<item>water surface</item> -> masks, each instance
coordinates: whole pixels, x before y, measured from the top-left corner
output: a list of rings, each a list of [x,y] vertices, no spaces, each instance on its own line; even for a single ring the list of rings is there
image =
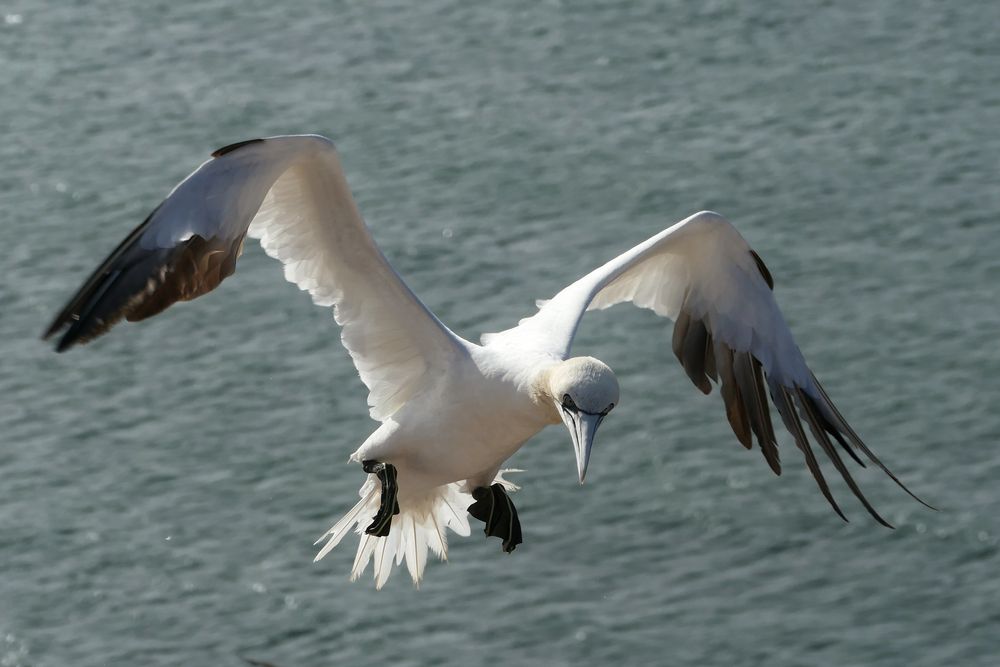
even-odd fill
[[[484,5],[440,0],[419,3],[115,2],[13,1],[0,10],[0,245],[4,253],[0,314],[0,666],[240,665],[240,654],[285,666],[376,665],[995,665],[1000,654],[998,354],[1000,52],[998,3],[881,2],[665,3],[520,2]],[[620,374],[624,400],[600,432],[587,485],[578,486],[568,434],[553,427],[516,456],[525,542],[511,557],[480,536],[452,540],[450,563],[432,563],[419,592],[398,571],[383,592],[348,580],[353,545],[314,565],[312,542],[352,504],[361,477],[345,458],[371,430],[362,389],[328,312],[314,307],[254,245],[221,290],[152,321],[120,328],[87,349],[57,356],[36,339],[50,317],[106,252],[214,148],[237,140],[288,132],[319,132],[337,140],[352,187],[380,245],[417,294],[447,323],[467,338],[509,326],[570,280],[695,210],[712,207],[732,219],[768,263],[786,316],[814,369],[858,430],[910,486],[943,511],[923,510],[875,471],[858,473],[870,498],[899,529],[883,530],[837,485],[849,525],[828,510],[787,436],[781,441],[786,473],[776,480],[757,451],[744,452],[729,432],[719,398],[695,392],[670,353],[668,323],[626,306],[588,316],[574,351],[600,356]]]

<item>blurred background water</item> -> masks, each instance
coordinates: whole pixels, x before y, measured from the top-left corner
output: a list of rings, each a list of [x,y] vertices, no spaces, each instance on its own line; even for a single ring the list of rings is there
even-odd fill
[[[329,665],[597,665],[1000,665],[998,329],[1000,96],[1000,3],[907,1],[650,2],[231,2],[13,0],[0,4],[0,262],[0,665],[240,665],[240,654],[289,667]],[[525,544],[509,557],[480,535],[453,540],[450,563],[432,563],[419,592],[398,571],[384,592],[348,580],[353,544],[314,565],[312,542],[353,503],[360,476],[345,458],[371,430],[362,389],[328,312],[314,307],[253,244],[223,289],[143,324],[122,327],[89,348],[59,356],[36,339],[51,316],[107,251],[215,147],[246,138],[299,131],[327,134],[337,141],[354,191],[380,245],[419,296],[446,322],[467,338],[509,326],[570,280],[693,211],[710,207],[731,218],[765,259],[777,281],[777,296],[813,368],[859,431],[909,485],[943,511],[923,510],[876,472],[858,474],[869,496],[899,529],[878,528],[840,485],[834,488],[853,521],[845,525],[827,508],[787,437],[782,439],[786,473],[774,479],[757,451],[743,452],[729,432],[718,396],[695,392],[669,351],[669,325],[647,312],[623,307],[589,316],[574,351],[600,356],[620,374],[624,400],[600,433],[587,485],[578,487],[567,433],[548,429],[515,457]]]

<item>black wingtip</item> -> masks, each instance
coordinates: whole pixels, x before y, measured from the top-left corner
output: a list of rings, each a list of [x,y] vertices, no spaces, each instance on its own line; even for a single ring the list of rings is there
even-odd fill
[[[72,329],[72,322],[61,317],[55,320],[45,331],[40,338],[41,341],[48,342],[52,337],[61,332],[68,326]],[[69,349],[75,343],[75,337],[71,338],[69,329],[56,344],[54,349],[57,353],[61,353]]]
[[[55,318],[45,330],[42,334],[40,338],[42,341],[46,341],[52,337],[61,327],[61,323],[59,318]]]
[[[908,495],[923,506],[934,511],[941,511],[936,507],[926,502],[909,489],[896,475],[891,472],[879,461],[875,462],[892,480],[892,481]]]
[[[68,305],[51,321],[40,337],[40,340],[45,341],[49,341],[51,338],[62,330],[70,323],[68,319]]]
[[[922,499],[909,489],[867,446],[850,426],[833,403],[826,391],[813,374],[810,374],[813,382],[823,400],[824,405],[828,408],[845,436],[874,464],[879,468],[900,488],[918,503],[934,511],[940,511]],[[849,448],[845,447],[857,461],[857,457]]]
[[[873,516],[879,524],[891,530],[895,530],[895,526],[880,516],[881,515],[874,514]]]
[[[917,496],[911,492],[904,486],[902,488],[914,499],[922,505],[927,508],[933,511],[938,512],[942,511],[942,510],[928,503]],[[900,483],[901,487],[903,485]]]
[[[73,319],[67,318],[64,314],[60,314],[48,327],[41,336],[40,340],[44,342],[49,342],[52,337],[62,332],[62,337],[55,343],[54,350],[58,353],[62,353],[73,345],[69,338],[72,329]]]
[[[72,348],[77,341],[77,337],[71,335],[72,331],[67,331],[67,332],[55,347],[55,351],[60,354],[65,352]]]
[[[257,138],[242,141],[227,145],[214,151],[211,155],[214,158],[218,158],[223,156],[245,146],[257,143],[261,143],[265,139]]]
[[[876,461],[876,463],[892,480],[892,481],[908,495],[923,506],[934,511],[940,511],[939,509],[931,505],[922,499],[913,492],[893,473],[880,461]]]
[[[755,251],[751,249],[750,252],[762,276],[772,291],[774,288],[774,283],[772,275],[760,256]]]

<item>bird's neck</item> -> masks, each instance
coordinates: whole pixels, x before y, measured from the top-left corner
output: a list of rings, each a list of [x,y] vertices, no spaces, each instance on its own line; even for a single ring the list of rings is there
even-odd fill
[[[552,398],[550,383],[552,371],[561,361],[548,355],[542,355],[497,345],[492,345],[476,349],[473,359],[479,371],[487,381],[484,386],[490,387],[493,394],[482,398],[482,402],[494,404],[512,399],[519,409],[531,414],[543,424],[561,423],[561,419]]]
[[[547,422],[554,425],[562,422],[556,406],[556,401],[552,393],[550,381],[553,369],[557,366],[557,362],[542,367],[536,372],[529,385],[529,393],[532,400],[545,415]]]

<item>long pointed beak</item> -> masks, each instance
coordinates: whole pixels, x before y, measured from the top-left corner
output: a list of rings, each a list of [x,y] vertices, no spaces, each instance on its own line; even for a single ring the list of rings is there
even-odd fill
[[[574,412],[562,411],[562,417],[571,435],[576,456],[580,484],[584,482],[589,462],[592,447],[597,428],[603,419],[603,415],[589,414],[581,412]]]

